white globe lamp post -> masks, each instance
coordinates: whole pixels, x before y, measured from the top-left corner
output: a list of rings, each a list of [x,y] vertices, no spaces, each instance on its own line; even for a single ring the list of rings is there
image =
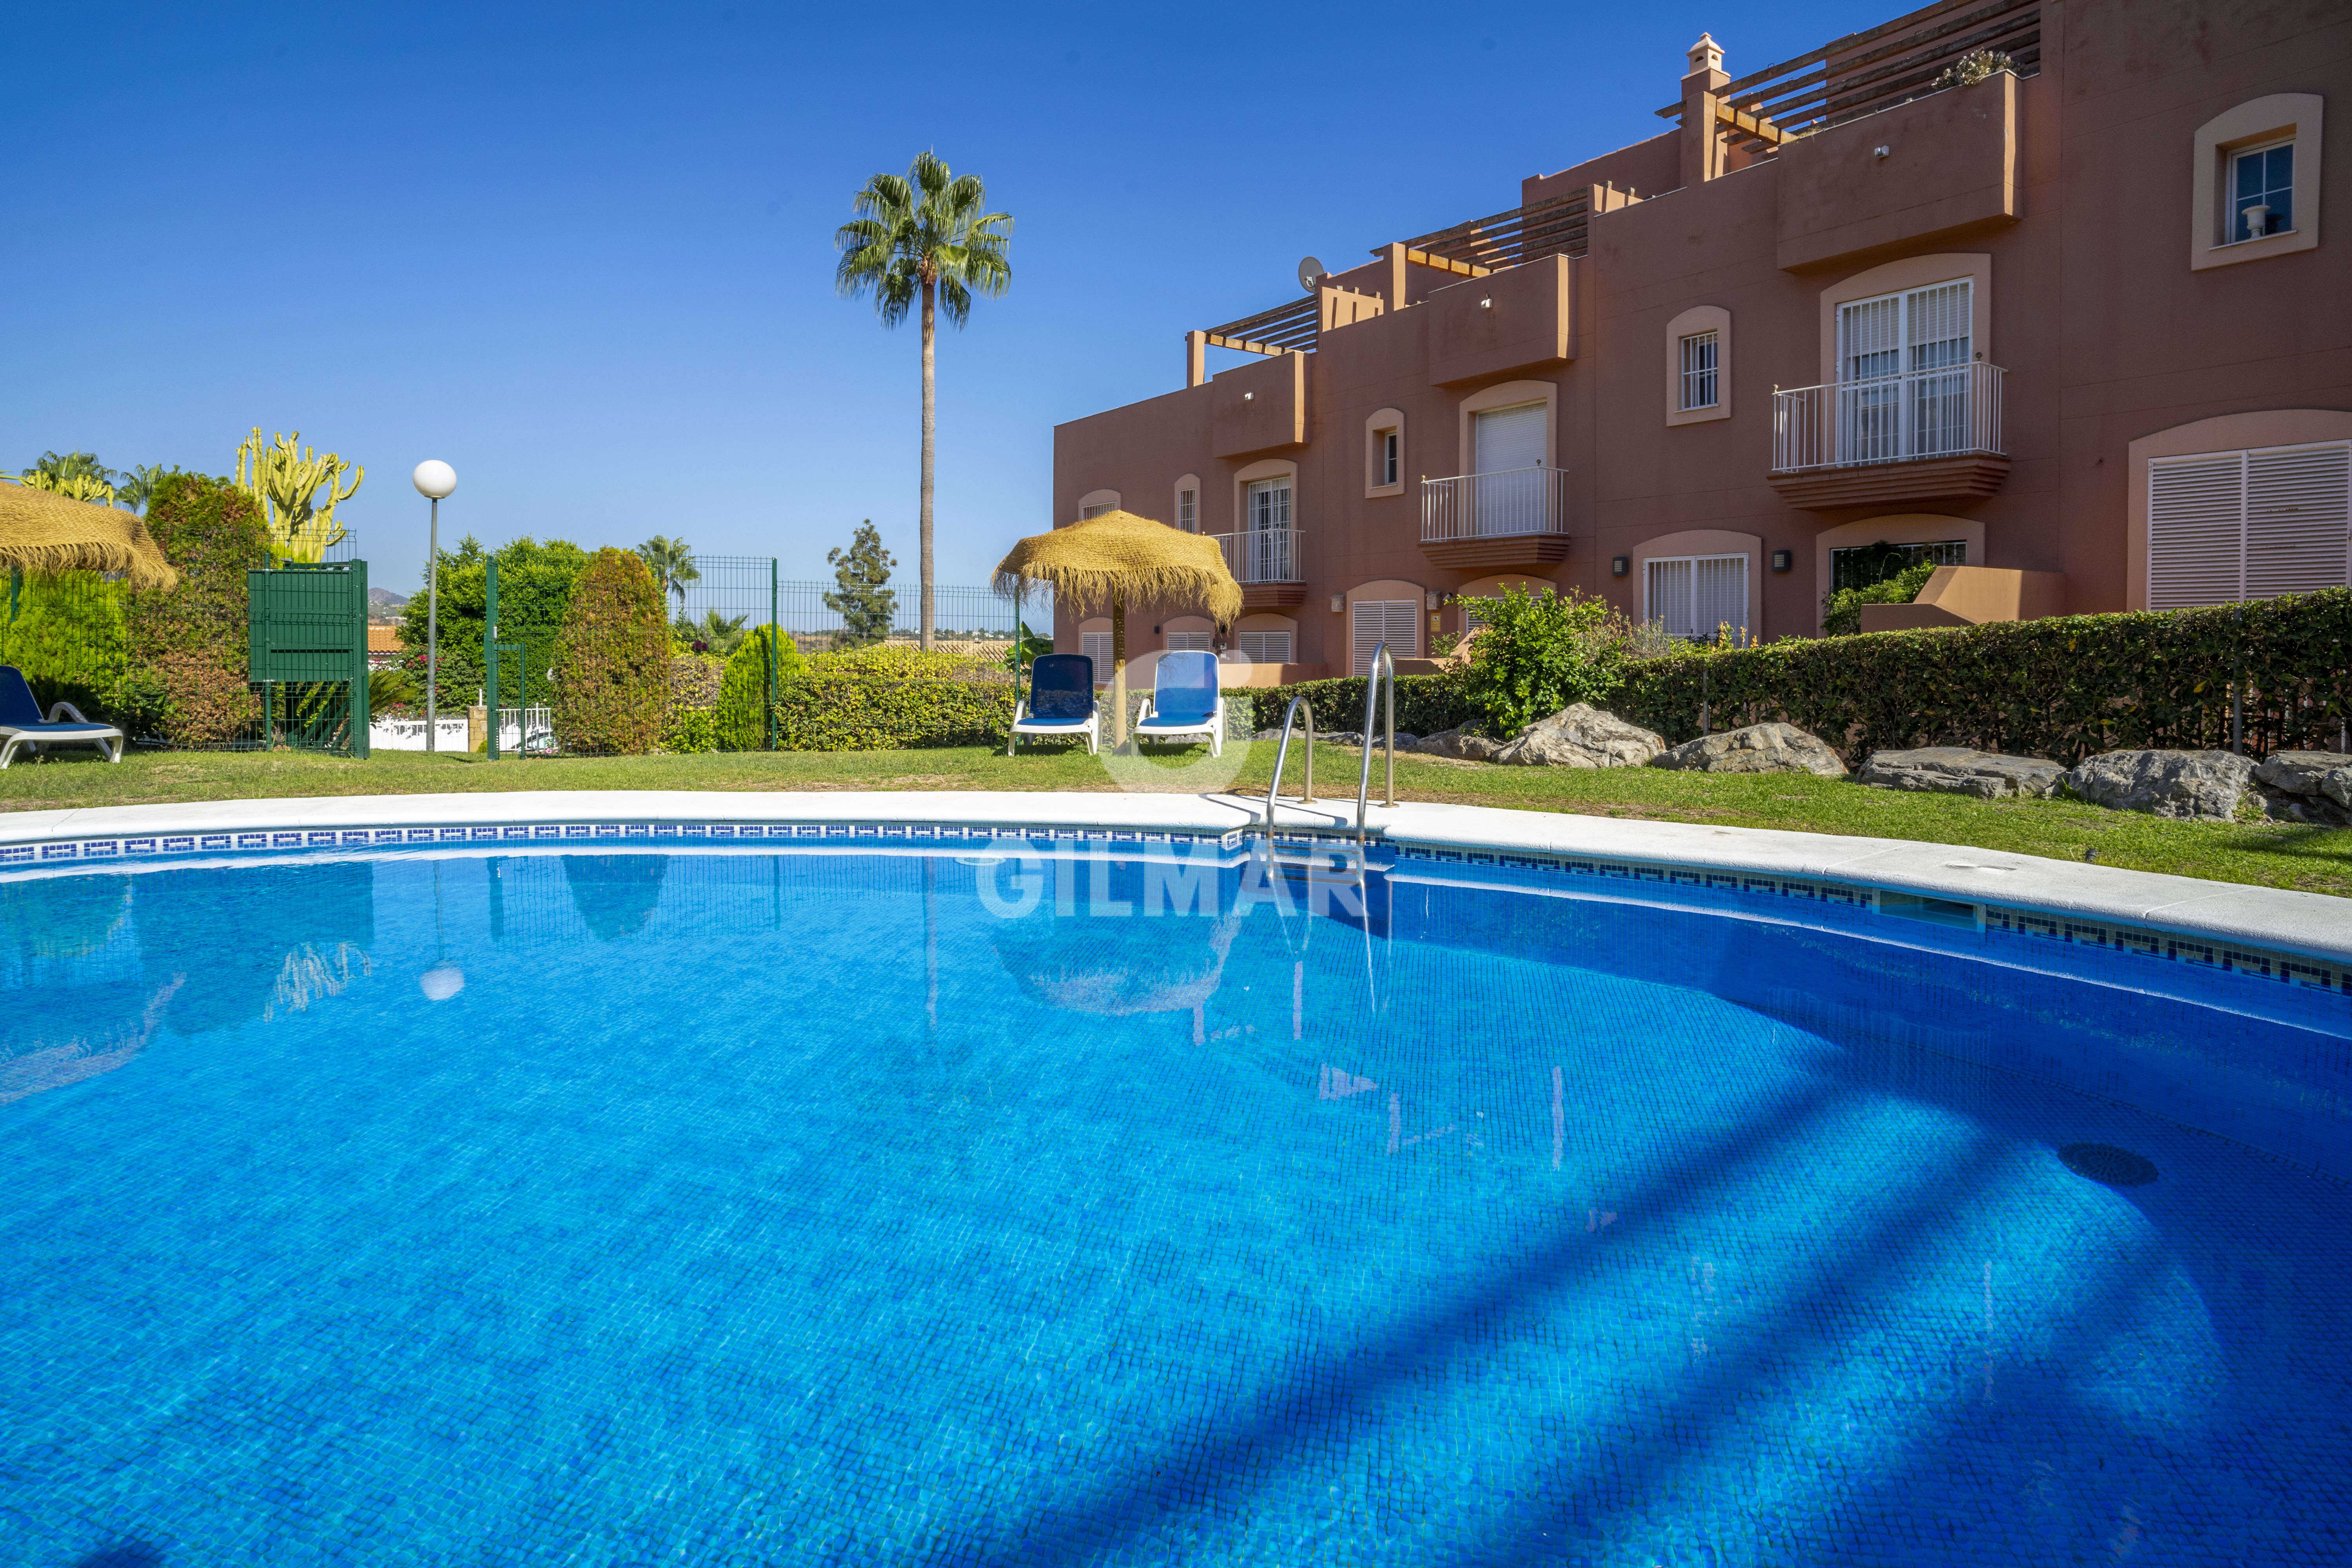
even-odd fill
[[[439,500],[453,493],[457,477],[448,463],[430,458],[417,465],[412,475],[414,487],[432,503],[428,539],[428,640],[426,751],[437,752],[437,508]]]

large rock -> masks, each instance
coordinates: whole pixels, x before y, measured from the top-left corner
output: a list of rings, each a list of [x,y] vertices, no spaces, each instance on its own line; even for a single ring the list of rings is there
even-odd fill
[[[2288,820],[2338,826],[2352,823],[2352,753],[2294,751],[2274,753],[2253,769],[2253,777],[2262,793],[2270,816]]]
[[[2252,760],[2223,751],[2115,751],[2087,758],[2066,774],[2067,784],[2079,797],[2103,806],[2183,819],[2226,820],[2233,818],[2253,776]]]
[[[2053,794],[2066,770],[2054,761],[1986,752],[1965,747],[1928,747],[1879,752],[1871,756],[1856,777],[1864,785],[1906,790],[1958,793],[1988,799],[2013,796],[2045,797]]]
[[[1492,762],[1505,743],[1456,728],[1422,738],[1417,748],[1419,752],[1460,761]]]
[[[1758,773],[1805,772],[1826,777],[1843,777],[1848,771],[1840,758],[1822,742],[1793,725],[1773,721],[1706,735],[1667,750],[1652,760],[1651,765],[1669,769],[1734,773]]]
[[[1639,766],[1647,763],[1665,748],[1662,736],[1586,704],[1579,703],[1526,727],[1494,756],[1496,762],[1507,764],[1590,768]]]

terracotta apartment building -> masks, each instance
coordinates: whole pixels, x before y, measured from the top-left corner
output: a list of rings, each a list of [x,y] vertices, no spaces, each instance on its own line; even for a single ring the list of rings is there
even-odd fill
[[[1064,523],[1113,506],[1222,538],[1247,607],[1224,634],[1185,605],[1129,615],[1129,653],[1225,645],[1292,678],[1360,668],[1378,642],[1423,655],[1503,582],[1580,587],[1680,635],[1810,636],[1838,575],[1880,542],[1966,571],[1939,575],[1935,602],[1874,611],[1875,626],[2212,604],[2346,584],[2352,519],[2352,252],[2322,236],[2329,205],[2352,224],[2347,116],[2326,111],[2352,82],[2352,6],[2340,0],[1947,0],[1767,69],[1734,78],[1711,37],[1694,45],[1662,133],[1522,184],[1516,207],[1379,248],[1363,266],[1302,268],[1303,296],[1244,320],[1187,333],[1181,389],[1056,427],[1053,507]],[[1063,614],[1056,644],[1107,656],[1108,625]],[[1955,84],[1953,67],[1997,49],[2009,68]],[[1211,348],[1249,356],[1210,375]]]

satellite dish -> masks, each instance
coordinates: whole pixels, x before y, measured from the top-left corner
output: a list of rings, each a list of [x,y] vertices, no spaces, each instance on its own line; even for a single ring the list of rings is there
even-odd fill
[[[1308,293],[1316,292],[1322,279],[1327,274],[1322,263],[1316,258],[1310,255],[1303,258],[1298,265],[1297,277],[1302,289]]]

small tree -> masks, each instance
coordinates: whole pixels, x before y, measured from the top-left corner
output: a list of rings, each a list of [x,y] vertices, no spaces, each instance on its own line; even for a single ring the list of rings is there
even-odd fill
[[[744,637],[727,661],[717,704],[718,743],[721,749],[734,751],[763,750],[768,744],[767,710],[770,658],[774,659],[774,689],[780,700],[789,686],[806,675],[807,662],[790,636],[779,636],[776,627],[761,626]]]
[[[662,595],[644,561],[632,552],[606,547],[592,554],[572,594],[556,645],[552,720],[560,745],[566,751],[588,754],[642,754],[652,751],[659,739],[668,699],[669,657],[667,620]]]
[[[1572,591],[1563,598],[1547,588],[1534,595],[1515,584],[1497,597],[1480,600],[1480,614],[1486,624],[1472,644],[1466,684],[1472,701],[1484,711],[1490,734],[1507,738],[1528,724],[1577,702],[1599,704],[1612,696],[1622,684],[1635,628],[1604,600]]]
[[[682,615],[687,584],[700,579],[690,547],[683,540],[674,540],[663,535],[656,535],[637,547],[636,553],[645,561],[665,597],[676,596]]]
[[[146,516],[150,533],[181,575],[177,588],[130,592],[125,597],[125,633],[132,673],[148,677],[152,689],[140,703],[166,741],[180,746],[213,745],[236,738],[259,721],[261,707],[247,685],[248,609],[247,572],[271,563],[269,538],[261,509],[244,490],[227,481],[187,473],[164,479]]]
[[[896,592],[886,587],[896,559],[884,550],[878,531],[868,519],[862,521],[848,548],[829,550],[826,560],[835,567],[837,590],[823,595],[825,606],[844,617],[842,638],[844,646],[859,646],[886,639],[892,627],[896,612]]]

